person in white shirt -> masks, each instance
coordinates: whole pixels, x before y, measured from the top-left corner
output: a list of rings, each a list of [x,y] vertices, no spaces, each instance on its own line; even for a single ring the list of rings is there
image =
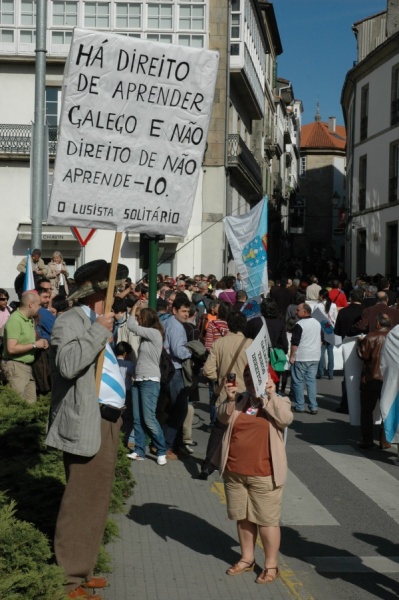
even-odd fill
[[[326,352],[328,357],[328,379],[332,380],[334,375],[334,345],[326,341],[322,336],[321,354],[316,377],[317,379],[321,379],[324,377],[325,369],[325,358]],[[318,298],[318,302],[313,306],[313,310],[319,309],[325,314],[326,318],[334,328],[338,313],[337,306],[333,303],[329,297],[329,292],[325,289],[321,289]]]
[[[293,410],[296,412],[304,412],[305,408],[304,389],[304,383],[306,383],[307,389],[310,414],[316,415],[318,411],[318,406],[316,396],[316,377],[321,351],[321,327],[319,322],[315,319],[311,318],[311,307],[305,303],[298,304],[297,313],[299,320],[292,330],[290,357],[291,371],[292,389],[294,396],[295,406]]]

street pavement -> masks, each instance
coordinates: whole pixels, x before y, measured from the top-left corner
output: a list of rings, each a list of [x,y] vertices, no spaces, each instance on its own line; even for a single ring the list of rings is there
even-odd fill
[[[282,519],[282,539],[279,564],[281,577],[270,585],[255,585],[256,572],[234,577],[225,575],[226,569],[240,557],[235,523],[227,519],[223,487],[217,471],[206,481],[195,479],[205,452],[208,435],[208,392],[205,384],[200,387],[200,401],[195,408],[193,438],[198,444],[193,455],[184,461],[171,461],[165,466],[158,466],[150,454],[143,463],[132,461],[132,471],[137,483],[126,507],[126,513],[116,517],[121,537],[108,546],[114,571],[108,576],[109,587],[101,591],[104,600],[250,600],[260,598],[298,600],[393,600],[399,598],[399,467],[395,463],[397,449],[358,451],[359,428],[350,426],[348,416],[335,412],[340,400],[342,377],[336,376],[333,381],[318,380],[319,415],[296,414],[287,436],[289,475],[285,491]],[[259,573],[263,562],[263,554],[259,545],[255,555]]]

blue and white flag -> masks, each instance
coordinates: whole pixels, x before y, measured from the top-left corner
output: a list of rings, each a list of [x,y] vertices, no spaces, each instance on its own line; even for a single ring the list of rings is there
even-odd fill
[[[122,408],[125,404],[126,391],[125,380],[120,370],[118,362],[109,342],[106,343],[99,395],[98,399],[99,403],[107,404],[116,408]],[[98,315],[86,305],[80,305],[81,308],[93,323],[94,323]]]
[[[258,296],[254,298],[249,298],[244,304],[241,309],[241,311],[248,320],[256,317],[261,316],[261,307],[262,297]]]
[[[114,353],[109,343],[107,343],[106,346],[99,395],[99,402],[118,408],[122,408],[125,404],[126,389],[125,388],[125,381],[119,367],[119,365]]]
[[[268,234],[267,197],[266,195],[263,200],[247,213],[243,215],[224,217],[225,230],[236,265],[237,271],[241,273],[244,284],[244,288],[250,298],[258,296],[263,293],[267,294],[268,288],[267,255]]]
[[[24,292],[35,289],[35,283],[33,273],[33,272],[30,249],[28,249],[27,253],[26,266],[26,270],[25,274],[23,290]]]
[[[398,366],[399,344],[399,325],[397,325],[387,335],[381,355],[380,367],[383,377],[383,384],[380,401],[381,414],[383,421],[386,439],[390,443],[399,443],[399,371]]]

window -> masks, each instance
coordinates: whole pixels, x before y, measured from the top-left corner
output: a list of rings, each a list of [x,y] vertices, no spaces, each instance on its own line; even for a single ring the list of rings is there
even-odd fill
[[[232,0],[231,5],[231,23],[230,36],[232,40],[240,40],[241,19],[240,4],[240,0]],[[238,56],[240,53],[240,47],[238,43],[233,43],[230,48],[230,52],[231,56]]]
[[[148,7],[148,29],[172,29],[172,24],[173,14],[172,9],[174,8],[170,5],[164,4],[150,4]]]
[[[368,134],[368,115],[369,93],[369,86],[367,85],[361,88],[361,104],[360,127],[360,140],[366,139]]]
[[[48,127],[48,139],[49,155],[56,155],[56,151],[58,136],[58,127],[60,115],[61,99],[61,87],[46,87],[45,93],[46,107],[46,119]]]
[[[36,24],[36,0],[22,0],[21,5],[21,25],[27,25],[31,26]]]
[[[393,68],[392,73],[392,78],[391,99],[391,125],[395,125],[399,123],[399,64]]]
[[[0,23],[3,25],[14,25],[14,0],[0,0]]]
[[[86,27],[104,28],[108,28],[110,24],[110,7],[109,3],[99,2],[86,2],[85,7],[85,14],[84,23]]]
[[[52,31],[51,38],[52,44],[57,45],[68,45],[71,43],[72,39],[72,31]]]
[[[139,39],[141,38],[141,34],[139,33],[133,33],[122,31],[118,31],[120,32],[116,32],[120,35],[123,35],[127,37],[139,38]]]
[[[172,43],[172,35],[168,34],[147,34],[147,39],[153,41],[155,41],[163,43]]]
[[[61,1],[55,0],[53,3],[53,7],[52,22],[53,26],[68,26],[73,27],[77,25],[78,7],[77,2],[73,1]]]
[[[306,176],[306,172],[307,158],[305,157],[301,157],[300,160],[300,178],[305,178]]]
[[[240,4],[240,0],[232,0],[231,7],[231,39],[240,39],[240,27],[241,19]]]
[[[204,30],[205,26],[205,6],[182,5],[180,6],[179,21],[179,29]]]
[[[389,176],[389,202],[396,202],[398,199],[398,182],[399,160],[399,142],[394,142],[390,147],[390,153]]]
[[[134,28],[136,29],[141,28],[141,4],[122,2],[124,3],[116,3],[116,28]]]
[[[21,30],[20,33],[20,43],[25,44],[35,44],[36,38],[36,31],[34,30]]]
[[[198,35],[179,35],[178,38],[178,43],[181,45],[185,46],[189,46],[199,48],[203,48],[204,46],[204,36]]]
[[[364,210],[366,207],[366,196],[367,174],[367,156],[362,156],[359,160],[359,194],[358,198],[359,210]]]
[[[45,93],[46,105],[46,112],[47,124],[50,126],[58,126],[59,112],[58,110],[59,106],[59,99],[61,88],[55,87],[46,87]]]
[[[305,219],[306,199],[302,197],[295,196],[290,204],[289,213],[290,233],[295,234],[305,234]]]
[[[13,43],[14,41],[14,31],[12,30],[5,30],[1,29],[0,32],[0,43]]]

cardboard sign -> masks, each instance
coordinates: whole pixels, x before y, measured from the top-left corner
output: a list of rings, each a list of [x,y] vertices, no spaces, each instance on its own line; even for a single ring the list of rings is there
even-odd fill
[[[251,345],[245,350],[247,357],[257,397],[265,392],[265,387],[268,376],[268,339],[265,321],[262,328]]]
[[[187,233],[207,138],[218,65],[218,52],[148,41],[105,32],[93,31],[76,28],[65,72],[60,130],[48,222],[52,224],[115,230],[119,232],[130,230],[152,234],[183,236]]]

